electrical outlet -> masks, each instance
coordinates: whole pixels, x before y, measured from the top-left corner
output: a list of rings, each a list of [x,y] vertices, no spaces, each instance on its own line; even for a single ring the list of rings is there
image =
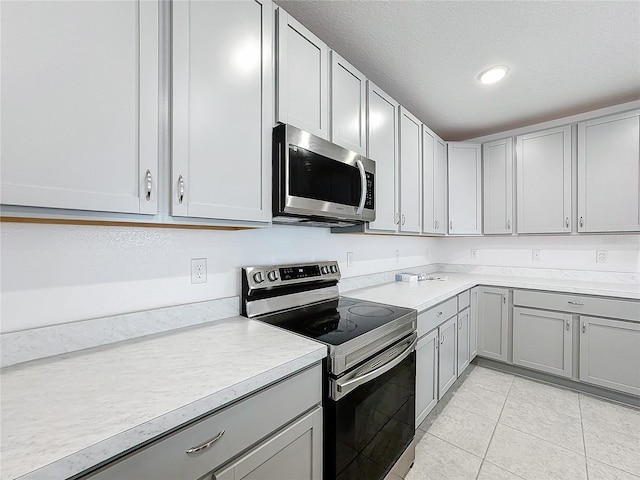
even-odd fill
[[[191,284],[207,283],[207,262],[206,258],[197,258],[195,259],[191,259]]]
[[[427,258],[428,259],[430,255],[430,250],[427,248],[425,251],[425,258]]]
[[[598,250],[600,251],[596,251],[596,262],[599,263],[607,263],[607,251],[603,250]]]
[[[347,267],[349,268],[353,267],[353,252],[347,252]]]
[[[477,249],[471,249],[470,252],[470,258],[473,259],[477,259]]]
[[[535,249],[533,250],[532,251],[532,260],[535,261],[540,261],[540,257],[541,255],[540,250],[536,249]]]
[[[398,263],[399,261],[399,250],[395,250],[395,262]]]

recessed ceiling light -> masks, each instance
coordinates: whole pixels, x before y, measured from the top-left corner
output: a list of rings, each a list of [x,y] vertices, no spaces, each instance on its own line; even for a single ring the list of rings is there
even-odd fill
[[[505,77],[509,69],[505,66],[496,66],[488,69],[482,72],[478,77],[479,81],[484,84],[491,84],[495,83],[499,81]]]

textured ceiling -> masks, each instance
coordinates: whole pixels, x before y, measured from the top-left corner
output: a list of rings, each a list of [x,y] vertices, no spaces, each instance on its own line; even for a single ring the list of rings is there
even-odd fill
[[[640,1],[452,1],[274,0],[282,7],[446,140],[462,140],[640,99]],[[478,73],[496,63],[510,66],[509,75],[499,84],[484,86],[477,81]]]

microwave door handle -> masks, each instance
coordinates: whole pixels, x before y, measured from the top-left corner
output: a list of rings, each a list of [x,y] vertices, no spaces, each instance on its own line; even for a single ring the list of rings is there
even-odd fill
[[[356,215],[361,215],[363,211],[366,199],[367,189],[367,182],[365,170],[362,161],[358,159],[356,162],[361,178],[361,195],[360,202],[356,211]]]

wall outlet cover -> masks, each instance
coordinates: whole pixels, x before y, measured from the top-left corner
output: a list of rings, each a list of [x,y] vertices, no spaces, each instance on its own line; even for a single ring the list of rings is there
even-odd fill
[[[470,258],[473,259],[477,259],[477,249],[471,249],[470,252]]]
[[[607,263],[607,251],[603,250],[599,250],[597,251],[596,252],[596,262],[599,263]]]
[[[533,250],[532,251],[532,260],[535,261],[540,261],[541,254],[540,251],[541,250],[535,249]]]
[[[195,259],[191,259],[191,284],[207,283],[207,262],[206,258],[197,258]]]
[[[353,267],[353,252],[347,252],[347,267]]]

